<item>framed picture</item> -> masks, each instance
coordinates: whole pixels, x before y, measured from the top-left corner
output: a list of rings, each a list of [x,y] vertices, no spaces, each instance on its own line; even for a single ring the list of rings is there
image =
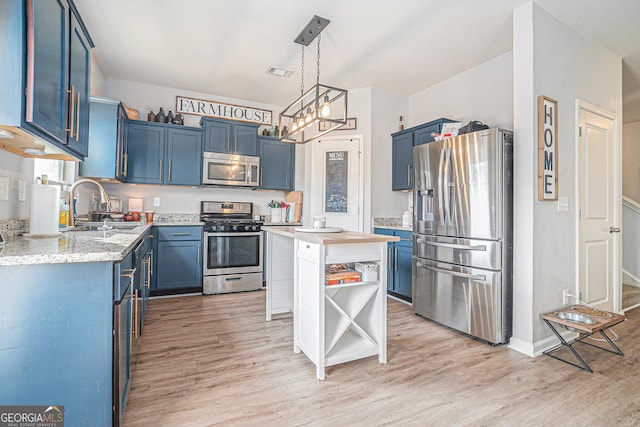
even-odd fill
[[[542,95],[538,97],[538,201],[556,201],[558,198],[558,113],[558,102],[551,98]]]
[[[335,130],[355,130],[357,127],[357,119],[355,118],[348,118],[347,120],[347,124]],[[329,129],[331,123],[329,122],[321,122],[323,121],[319,122],[319,131],[324,131]]]

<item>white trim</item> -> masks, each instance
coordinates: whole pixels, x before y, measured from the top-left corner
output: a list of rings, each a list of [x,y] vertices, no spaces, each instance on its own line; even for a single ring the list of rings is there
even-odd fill
[[[580,165],[578,161],[578,155],[580,134],[579,123],[580,110],[593,113],[613,121],[613,140],[614,144],[613,153],[613,169],[614,173],[613,180],[613,226],[621,227],[622,221],[622,188],[621,184],[622,178],[622,144],[620,136],[620,121],[618,115],[581,99],[576,99],[575,104],[574,148],[575,168],[575,184],[576,206],[580,206],[579,179],[579,173]],[[621,311],[622,301],[622,241],[620,233],[614,235],[613,280],[616,285],[613,290],[613,311],[617,313]],[[579,278],[580,232],[579,209],[576,209],[575,220],[575,276],[574,291],[579,290]]]
[[[354,135],[339,135],[323,136],[313,140],[310,144],[316,144],[320,141],[358,140],[358,146],[359,156],[358,160],[359,178],[358,195],[359,201],[358,224],[358,231],[364,232],[364,217],[365,211],[369,212],[365,204],[371,203],[369,198],[365,202],[364,193],[364,159],[365,155],[364,142],[364,134],[356,134]],[[311,146],[311,165],[313,165],[315,161],[313,148]]]
[[[637,202],[632,199],[625,196],[622,197],[623,206],[628,208],[639,214],[640,214],[640,203]]]

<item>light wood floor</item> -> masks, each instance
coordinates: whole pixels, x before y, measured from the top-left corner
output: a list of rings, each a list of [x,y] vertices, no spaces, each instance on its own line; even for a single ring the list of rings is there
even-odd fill
[[[216,425],[249,426],[317,426],[436,425],[507,426],[524,425],[585,426],[640,426],[640,310],[627,312],[628,320],[614,329],[620,336],[618,344],[626,354],[622,357],[580,345],[580,351],[596,373],[590,374],[545,356],[531,359],[504,346],[493,347],[413,315],[410,306],[392,300],[388,300],[388,364],[378,365],[377,356],[327,368],[327,379],[322,382],[315,380],[315,367],[305,356],[292,352],[292,323],[290,315],[268,322],[264,320],[264,291],[235,294],[150,300],[145,327],[137,351],[125,420],[125,426],[199,426]]]
[[[623,284],[623,289],[622,308],[625,309],[630,307],[634,307],[640,304],[640,287],[626,284]]]

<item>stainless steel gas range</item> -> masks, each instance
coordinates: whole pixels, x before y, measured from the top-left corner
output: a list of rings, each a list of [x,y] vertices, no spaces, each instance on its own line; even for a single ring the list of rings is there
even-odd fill
[[[263,234],[261,230],[262,223],[253,219],[253,204],[248,202],[201,201],[201,220],[205,223],[204,230],[203,294],[214,294],[255,290],[262,288],[263,278]]]

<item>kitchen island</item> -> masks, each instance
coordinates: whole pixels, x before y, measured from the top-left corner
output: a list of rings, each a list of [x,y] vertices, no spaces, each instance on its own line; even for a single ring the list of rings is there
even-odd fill
[[[265,227],[267,246],[265,262],[267,287],[267,320],[271,314],[293,310],[294,326],[293,349],[296,353],[303,352],[316,366],[316,375],[319,380],[325,379],[325,367],[375,355],[381,364],[386,363],[386,274],[381,274],[387,263],[387,242],[400,240],[396,237],[348,231],[337,233],[312,233],[295,231],[295,227]],[[328,264],[343,264],[365,263],[376,266],[377,277],[372,280],[330,285],[325,285],[325,269]],[[292,306],[287,308],[285,295],[292,293]]]

